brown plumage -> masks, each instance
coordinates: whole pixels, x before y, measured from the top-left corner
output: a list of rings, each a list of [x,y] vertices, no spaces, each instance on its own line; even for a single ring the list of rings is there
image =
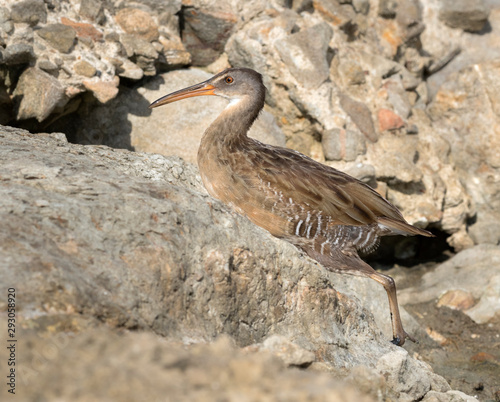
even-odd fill
[[[266,145],[247,136],[247,132],[264,106],[265,90],[261,75],[251,69],[235,68],[226,70],[204,82],[165,96],[152,103],[149,107],[155,107],[189,97],[205,95],[219,95],[232,101],[205,132],[198,153],[198,163],[203,182],[209,193],[232,207],[275,236],[286,240],[298,247],[329,270],[370,277],[383,285],[388,295],[391,313],[394,343],[402,346],[406,339],[414,340],[404,331],[400,318],[393,279],[374,270],[358,256],[358,251],[368,252],[375,248],[381,236],[398,234],[432,236],[430,232],[414,227],[406,222],[399,210],[370,187],[349,175],[315,161],[293,150]]]

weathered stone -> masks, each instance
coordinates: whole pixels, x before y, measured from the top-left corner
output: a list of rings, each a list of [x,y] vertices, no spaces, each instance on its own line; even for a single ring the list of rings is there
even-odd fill
[[[360,65],[356,61],[351,59],[341,60],[339,64],[339,72],[343,80],[346,85],[357,85],[364,84],[366,81],[365,73]]]
[[[378,5],[378,15],[384,18],[394,18],[396,15],[398,3],[397,0],[379,0]]]
[[[262,348],[269,351],[278,357],[288,366],[304,366],[310,364],[316,360],[314,353],[304,349],[297,345],[289,341],[285,336],[274,335],[266,338],[262,344]]]
[[[166,340],[154,334],[134,331],[121,333],[102,326],[101,327],[70,335],[64,332],[54,333],[44,327],[39,333],[33,330],[23,330],[26,342],[31,346],[19,358],[23,368],[18,372],[24,373],[31,383],[24,393],[26,400],[46,399],[51,400],[61,399],[82,402],[90,399],[129,402],[140,400],[152,401],[170,399],[174,401],[213,401],[217,400],[236,401],[250,398],[254,401],[273,400],[282,400],[298,402],[342,402],[346,401],[371,402],[376,401],[358,390],[355,383],[345,384],[339,379],[333,379],[330,374],[286,369],[280,359],[265,351],[245,352],[235,346],[233,340],[223,335],[215,343],[188,345]],[[9,349],[3,347],[0,356],[8,360]],[[95,367],[95,361],[100,361],[99,367]],[[73,377],[78,373],[78,381]]]
[[[340,129],[334,129],[324,132],[322,138],[322,144],[325,157],[328,160],[340,160],[351,161],[355,160],[357,156],[366,153],[366,148],[365,137],[360,132]]]
[[[104,11],[103,4],[101,0],[81,0],[80,2],[79,15],[84,18],[94,21],[102,25],[105,21],[105,16]]]
[[[376,142],[378,138],[373,122],[370,110],[368,108],[364,103],[356,101],[350,97],[344,94],[340,95],[340,104],[343,110],[347,113],[354,123],[365,136],[369,140],[372,142]]]
[[[401,79],[399,76],[398,77],[389,79],[385,82],[383,87],[387,92],[388,100],[392,105],[396,113],[404,119],[406,119],[410,116],[411,110],[411,105]]]
[[[500,261],[500,251],[496,245],[483,244],[462,251],[432,271],[424,275],[421,283],[400,292],[400,303],[404,305],[420,303],[436,300],[443,294],[451,290],[459,289],[468,293],[478,302],[471,307],[463,311],[475,321],[479,323],[486,323],[500,313],[500,276],[497,268]]]
[[[411,401],[419,400],[430,391],[431,385],[431,381],[430,376],[421,376],[420,373],[424,363],[409,358],[407,350],[401,349],[385,354],[377,363],[377,369],[385,378],[389,387],[393,389],[400,394],[399,400],[406,400]]]
[[[382,133],[378,140],[377,147],[369,147],[367,151],[368,160],[376,167],[377,179],[390,183],[419,183],[422,179],[423,173],[415,164],[415,157],[417,153],[417,140],[414,136],[410,137],[405,135],[395,135],[391,133]]]
[[[91,91],[98,101],[104,104],[115,98],[118,94],[118,85],[119,81],[118,79],[111,81],[105,81],[97,79],[87,80],[83,81],[85,88]]]
[[[47,10],[45,4],[43,0],[22,0],[14,3],[11,8],[11,19],[15,22],[24,22],[34,26],[40,23],[46,23],[47,19]]]
[[[73,67],[74,71],[78,74],[89,78],[93,77],[96,73],[97,71],[95,67],[91,64],[85,60],[81,60],[81,61],[76,62]]]
[[[13,65],[27,64],[36,58],[32,46],[28,44],[22,43],[18,43],[7,46],[3,52],[1,53],[0,64]]]
[[[14,93],[14,97],[20,99],[17,109],[17,119],[20,120],[32,118],[36,118],[40,122],[46,119],[54,110],[58,106],[63,106],[67,101],[63,87],[57,79],[41,70],[37,68],[27,68],[20,77]]]
[[[168,66],[182,66],[187,65],[191,63],[191,54],[186,50],[184,46],[180,40],[166,39],[160,36],[159,41],[162,44],[163,48],[161,52],[164,58],[164,63]],[[221,69],[216,71],[218,72],[222,70]],[[162,60],[160,57],[160,63]]]
[[[49,59],[38,59],[36,65],[40,70],[46,71],[50,73],[54,73],[58,71],[60,67]]]
[[[460,289],[453,289],[447,291],[439,297],[437,304],[438,307],[445,306],[454,309],[464,311],[462,310],[467,310],[474,306],[477,303],[471,293]]]
[[[387,398],[403,400],[423,398],[431,384],[440,384],[428,366],[409,357],[407,352],[382,339],[374,329],[372,316],[349,297],[335,291],[329,281],[356,292],[365,285],[378,286],[379,293],[367,286],[363,298],[368,303],[387,296],[375,281],[335,274],[329,275],[288,243],[275,238],[203,193],[199,177],[194,168],[178,159],[97,147],[68,144],[60,136],[41,134],[34,136],[20,130],[4,128],[0,131],[1,222],[0,239],[1,251],[6,258],[0,260],[0,273],[7,286],[15,286],[19,297],[17,314],[33,334],[34,347],[26,351],[46,350],[45,345],[56,342],[57,353],[48,356],[50,371],[38,366],[37,378],[43,382],[57,375],[59,385],[54,389],[59,398],[67,388],[72,393],[84,386],[86,397],[98,390],[80,376],[76,382],[64,376],[77,365],[93,364],[90,378],[102,380],[107,393],[110,388],[106,375],[115,376],[116,369],[123,373],[124,362],[134,361],[133,377],[139,376],[137,368],[158,364],[154,383],[163,384],[163,374],[180,385],[179,373],[195,373],[185,379],[211,388],[215,380],[210,375],[220,375],[221,369],[211,370],[212,363],[204,367],[204,355],[212,362],[231,369],[234,375],[216,389],[218,397],[237,379],[253,379],[251,385],[267,381],[268,375],[260,369],[249,369],[248,356],[263,356],[252,346],[246,349],[246,356],[241,356],[227,337],[210,346],[196,345],[192,355],[178,341],[192,343],[215,340],[220,334],[229,334],[240,347],[264,341],[271,335],[286,337],[287,341],[278,342],[292,353],[284,353],[292,364],[308,364],[312,359],[323,360],[324,367],[347,374],[355,365],[373,366],[371,383],[387,382]],[[110,369],[96,376],[94,355],[87,360],[79,355],[82,350],[100,355],[99,370]],[[271,367],[273,373],[281,373],[279,360],[263,359],[260,367]],[[158,335],[178,342],[171,350],[166,340],[158,341]],[[133,332],[119,335],[118,328],[134,328]],[[157,388],[146,383],[152,396]],[[322,374],[312,373],[313,378],[322,378]],[[81,365],[76,372],[88,372]],[[31,362],[31,354],[21,356]],[[194,387],[190,382],[182,392]],[[356,386],[355,375],[349,383]],[[27,343],[32,334],[25,332]]]
[[[149,13],[135,8],[123,8],[116,14],[115,18],[118,23],[126,33],[134,35],[148,42],[158,39],[159,36],[158,27]]]
[[[205,66],[216,60],[222,52],[227,41],[230,36],[237,21],[237,16],[229,12],[219,12],[189,7],[183,8],[183,16],[185,25],[182,34],[182,40],[188,52],[190,52],[192,59],[192,64],[196,66]]]
[[[439,17],[444,23],[453,28],[458,28],[467,31],[476,32],[481,31],[487,22],[489,14],[489,12],[484,0],[441,0],[441,8],[439,12]]]
[[[369,0],[352,0],[352,5],[354,9],[356,12],[361,14],[366,15],[369,13],[370,8],[370,4]]]
[[[275,42],[276,49],[284,63],[298,82],[306,88],[317,88],[329,77],[329,67],[327,59],[327,51],[329,42],[333,34],[332,30],[328,24],[323,23],[301,31],[290,36]]]
[[[439,392],[430,390],[426,395],[421,401],[424,402],[476,402],[477,400],[476,398],[465,394],[465,393],[458,391],[452,390],[444,392]]]
[[[342,29],[352,24],[352,22],[355,18],[354,10],[352,6],[348,4],[339,4],[342,2],[335,0],[314,0],[312,1],[314,9],[318,11],[322,15],[325,20]]]
[[[127,57],[131,58],[135,55],[136,56],[143,56],[150,59],[155,59],[158,57],[158,53],[155,49],[153,45],[147,41],[135,35],[124,34],[120,36],[120,40],[124,47],[126,52]]]
[[[89,39],[93,41],[101,41],[103,37],[103,33],[97,29],[91,24],[80,22],[76,22],[64,17],[61,18],[61,23],[68,26],[73,28],[76,32],[77,37],[80,39]]]
[[[76,31],[72,27],[62,24],[50,24],[36,31],[37,34],[44,39],[53,47],[59,51],[63,53],[69,53],[73,46],[75,41],[76,35]]]
[[[117,72],[119,76],[125,78],[133,80],[140,80],[144,75],[144,71],[138,66],[134,63],[127,59],[125,59],[121,65],[117,68]]]
[[[378,113],[379,129],[382,132],[388,130],[396,130],[400,128],[404,127],[405,124],[403,119],[391,110],[387,109],[380,109]]]

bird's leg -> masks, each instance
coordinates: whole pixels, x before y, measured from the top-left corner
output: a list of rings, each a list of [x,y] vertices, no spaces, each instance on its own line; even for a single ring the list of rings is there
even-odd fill
[[[388,296],[391,318],[393,333],[393,343],[398,346],[402,346],[405,342],[406,338],[416,343],[415,339],[404,331],[399,311],[396,292],[396,287],[393,278],[383,274],[374,271],[368,273],[368,276],[383,285],[386,291]]]

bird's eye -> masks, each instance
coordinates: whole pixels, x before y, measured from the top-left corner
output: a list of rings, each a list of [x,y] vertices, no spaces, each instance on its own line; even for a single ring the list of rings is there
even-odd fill
[[[233,83],[234,79],[230,76],[228,76],[225,78],[225,82],[228,84],[229,84]]]

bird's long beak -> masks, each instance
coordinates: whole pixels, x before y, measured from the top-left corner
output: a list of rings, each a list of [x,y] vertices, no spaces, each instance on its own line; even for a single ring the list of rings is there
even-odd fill
[[[191,97],[207,95],[215,95],[214,90],[216,89],[212,84],[205,82],[200,83],[164,96],[158,99],[149,105],[149,108],[154,108],[162,105],[171,103],[180,100]]]

